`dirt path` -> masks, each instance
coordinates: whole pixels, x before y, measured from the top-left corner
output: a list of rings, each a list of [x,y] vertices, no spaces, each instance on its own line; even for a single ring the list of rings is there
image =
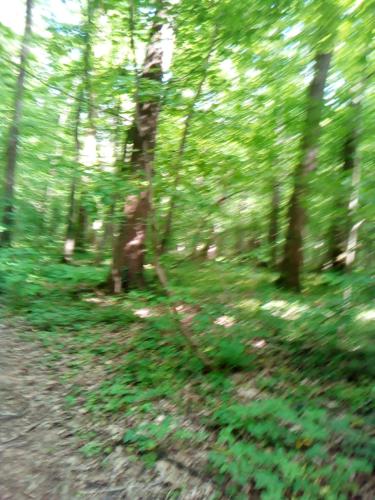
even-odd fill
[[[45,365],[46,354],[44,350],[34,343],[20,340],[18,333],[1,326],[0,333],[0,500],[43,499],[72,499],[95,495],[99,498],[112,498],[111,494],[97,492],[100,479],[103,476],[100,465],[91,460],[85,460],[77,448],[77,438],[74,434],[77,424],[75,417],[64,409],[64,388],[56,379],[57,373]],[[110,489],[106,481],[102,481],[101,489]]]
[[[146,469],[141,462],[134,462],[124,454],[122,447],[117,447],[108,458],[85,458],[79,450],[81,443],[76,431],[83,428],[87,430],[87,417],[74,410],[68,410],[65,403],[66,389],[60,380],[58,364],[51,368],[48,363],[46,351],[36,343],[21,339],[16,330],[0,325],[0,500],[21,500],[26,499],[49,500],[65,500],[95,498],[106,500],[113,499],[169,499],[172,488],[167,475],[160,472],[163,468]],[[202,499],[212,496],[198,487],[178,498]]]

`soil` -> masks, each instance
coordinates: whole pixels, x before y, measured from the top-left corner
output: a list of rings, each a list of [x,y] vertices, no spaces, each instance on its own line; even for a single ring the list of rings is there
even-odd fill
[[[27,340],[19,327],[0,325],[0,500],[13,500],[34,499],[38,500],[109,499],[148,499],[152,500],[172,498],[199,500],[212,498],[213,490],[211,484],[189,474],[189,468],[177,467],[169,460],[159,460],[153,468],[148,467],[139,459],[127,455],[125,448],[119,444],[108,454],[92,457],[85,456],[80,449],[83,443],[80,435],[105,424],[91,421],[91,417],[76,407],[68,407],[66,398],[70,387],[63,382],[64,362],[51,363],[46,349],[36,341]],[[120,421],[114,428],[116,432],[122,426]],[[114,431],[108,427],[106,431]],[[89,379],[91,374],[85,374]]]

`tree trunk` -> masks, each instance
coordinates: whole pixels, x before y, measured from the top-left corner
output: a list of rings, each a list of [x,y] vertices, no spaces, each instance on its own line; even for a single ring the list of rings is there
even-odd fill
[[[300,276],[303,264],[303,235],[305,220],[303,205],[307,189],[307,175],[316,168],[316,164],[318,149],[318,143],[320,135],[320,119],[323,106],[325,86],[332,54],[331,52],[316,55],[314,76],[309,88],[306,119],[301,146],[301,159],[294,172],[294,186],[288,209],[288,226],[284,250],[283,260],[281,264],[281,273],[278,283],[285,287],[299,291],[301,287]]]
[[[356,121],[351,124],[351,129],[344,144],[343,153],[343,165],[342,169],[343,181],[343,188],[338,195],[335,205],[336,217],[331,227],[329,243],[329,256],[332,269],[341,271],[345,269],[346,263],[346,248],[349,240],[350,224],[349,218],[350,204],[350,200],[354,193],[351,194],[348,188],[350,177],[354,180],[355,167],[357,162],[356,158],[357,140],[357,116],[353,115]]]
[[[84,95],[86,96],[87,108],[88,130],[87,136],[89,149],[87,150],[88,156],[85,160],[85,164],[89,166],[97,164],[99,154],[97,140],[97,134],[95,122],[95,116],[94,97],[92,85],[92,63],[91,59],[92,51],[92,38],[93,22],[94,6],[92,0],[87,0],[85,35],[85,43],[83,55],[83,73]],[[88,219],[88,214],[85,207],[85,201],[86,191],[81,184],[78,207],[76,211],[75,237],[75,250],[83,251],[86,243],[86,238]]]
[[[107,216],[104,216],[104,223],[103,221],[104,227],[103,234],[98,241],[96,252],[95,261],[95,265],[100,265],[105,255],[106,248],[113,244],[114,226],[115,205],[115,201],[109,207]]]
[[[275,178],[272,183],[272,195],[270,217],[269,223],[268,240],[270,252],[270,268],[276,268],[277,264],[277,244],[279,233],[279,224],[280,202],[280,186],[279,181]]]
[[[65,237],[62,261],[65,263],[71,263],[76,245],[75,223],[76,211],[76,193],[79,180],[79,174],[78,170],[80,162],[80,154],[81,146],[79,138],[79,132],[81,109],[81,102],[79,99],[75,121],[74,135],[76,155],[76,165],[74,165],[74,169],[69,196],[69,205],[67,219],[66,235]]]
[[[71,184],[69,196],[69,205],[67,219],[67,226],[65,239],[64,244],[63,256],[62,261],[67,264],[71,263],[73,256],[75,248],[75,234],[74,225],[76,209],[76,192],[77,182],[76,175],[74,172],[73,177]]]
[[[15,177],[17,162],[17,158],[19,139],[19,131],[22,113],[26,67],[32,28],[32,18],[33,0],[26,0],[26,12],[25,29],[23,37],[20,58],[20,63],[15,92],[13,115],[9,132],[8,143],[6,153],[5,181],[4,190],[4,203],[2,223],[4,229],[1,234],[0,241],[0,246],[7,246],[11,244],[14,221],[14,197]]]
[[[358,241],[358,231],[363,222],[364,221],[355,221],[355,215],[357,211],[359,203],[359,195],[361,171],[360,167],[360,163],[358,159],[355,146],[353,153],[352,182],[352,190],[348,210],[348,215],[349,229],[346,243],[345,254],[345,269],[348,270],[353,266],[355,260]]]
[[[115,293],[144,286],[144,264],[146,231],[150,208],[150,194],[148,190],[127,198],[124,209],[124,220],[120,227],[120,231],[114,246],[113,260],[109,284],[111,291]],[[160,106],[160,92],[158,91],[140,102],[138,91],[137,96],[135,124],[133,139],[133,148],[130,162],[134,174],[141,181],[149,181],[152,174],[155,148],[157,125]],[[161,40],[161,36],[163,25],[164,12],[159,10],[156,14],[156,19],[152,28],[141,75],[137,84],[141,87],[151,81],[160,84],[162,80],[162,64],[163,52]]]
[[[87,213],[85,208],[83,204],[83,200],[84,192],[85,191],[81,190],[81,198],[79,202],[77,218],[75,230],[75,239],[76,243],[75,248],[78,251],[84,251],[85,247],[86,240],[87,222],[88,222],[87,217]]]
[[[111,279],[111,290],[115,293],[121,293],[123,290],[127,291],[135,288],[143,288],[145,284],[143,269],[144,265],[144,249],[146,236],[147,218],[149,210],[149,198],[147,192],[143,192],[139,195],[129,196],[126,201],[124,209],[124,218],[120,233],[115,243]]]

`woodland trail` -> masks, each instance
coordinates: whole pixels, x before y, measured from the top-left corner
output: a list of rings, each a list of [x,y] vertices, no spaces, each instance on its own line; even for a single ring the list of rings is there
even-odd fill
[[[107,458],[86,458],[78,449],[83,445],[78,436],[80,431],[90,429],[90,419],[78,411],[67,408],[66,402],[67,388],[61,381],[63,366],[58,363],[48,363],[48,352],[35,342],[22,339],[17,329],[0,325],[0,500],[66,500],[91,498],[107,500],[118,499],[170,499],[171,483],[156,469],[146,468],[141,461],[130,460],[119,445]],[[179,498],[193,499],[210,498],[199,488]]]

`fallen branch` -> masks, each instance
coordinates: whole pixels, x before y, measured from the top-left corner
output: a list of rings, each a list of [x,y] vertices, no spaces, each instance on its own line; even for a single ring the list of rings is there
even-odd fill
[[[14,437],[8,440],[7,440],[0,442],[0,446],[6,445],[17,440],[36,428],[36,427],[40,425],[41,422],[37,422],[28,427],[25,431]]]

